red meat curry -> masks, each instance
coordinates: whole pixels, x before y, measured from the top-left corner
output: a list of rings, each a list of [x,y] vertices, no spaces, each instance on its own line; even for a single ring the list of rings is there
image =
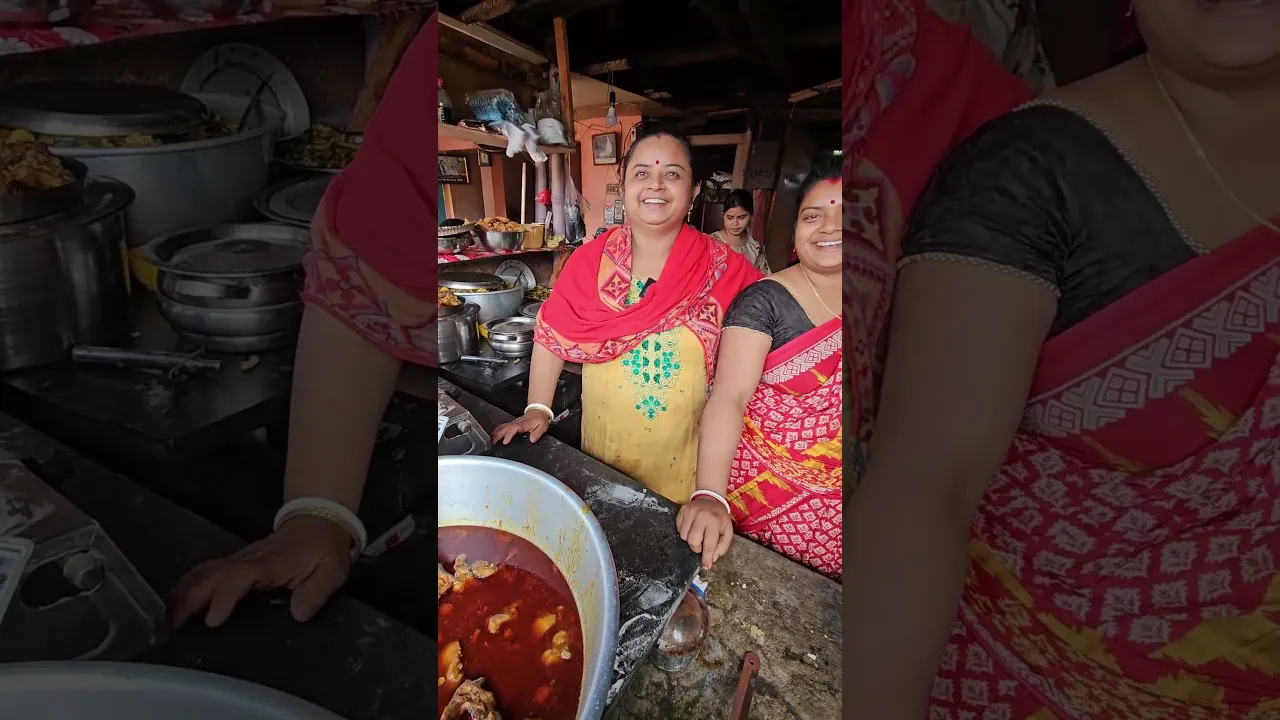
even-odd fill
[[[578,612],[570,588],[554,562],[528,541],[501,530],[466,526],[438,528],[438,559],[446,572],[440,576],[438,591],[438,706],[443,717],[461,683],[481,678],[502,720],[573,720],[578,709],[584,666],[583,641]]]

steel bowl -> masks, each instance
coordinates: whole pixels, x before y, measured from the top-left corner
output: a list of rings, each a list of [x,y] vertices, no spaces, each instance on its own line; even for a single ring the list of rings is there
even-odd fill
[[[534,345],[533,341],[513,342],[496,341],[490,340],[489,344],[496,354],[502,357],[511,358],[521,358],[530,356]]]
[[[541,307],[544,301],[534,301],[522,305],[520,309],[520,315],[530,318],[536,318]]]
[[[455,456],[438,458],[437,526],[480,526],[504,530],[531,542],[556,563],[568,583],[578,607],[584,643],[584,675],[576,720],[597,720],[602,716],[612,676],[619,628],[619,596],[615,563],[603,530],[583,500],[558,480],[532,467],[508,460],[479,456]]]
[[[212,673],[133,662],[127,663],[88,661],[16,663],[0,665],[0,718],[99,718],[103,720],[164,720],[177,717],[189,720],[339,720],[338,716],[303,700],[266,687]]]
[[[514,317],[498,318],[484,323],[486,337],[490,342],[515,343],[530,343],[533,339],[536,320],[523,316]]]
[[[517,232],[505,232],[487,231],[482,234],[482,244],[486,249],[496,252],[506,252],[516,250],[521,248],[525,234],[523,231]]]
[[[176,330],[197,335],[238,337],[271,335],[288,331],[294,331],[300,327],[304,304],[299,300],[279,305],[257,308],[232,309],[200,307],[181,304],[162,296],[157,297],[161,313]]]
[[[438,236],[438,254],[458,254],[462,252],[471,245],[471,239],[468,234],[458,234],[456,235],[442,235]]]

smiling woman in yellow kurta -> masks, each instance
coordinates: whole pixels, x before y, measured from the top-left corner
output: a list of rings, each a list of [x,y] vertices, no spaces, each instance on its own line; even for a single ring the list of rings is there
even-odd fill
[[[547,429],[556,381],[565,362],[583,363],[583,450],[675,502],[687,502],[694,486],[699,421],[711,382],[724,312],[736,294],[762,276],[741,255],[684,223],[694,197],[688,144],[664,132],[639,136],[624,161],[623,194],[629,223],[573,251],[538,316],[529,385],[529,404],[523,417],[494,430],[494,442],[506,443],[518,433],[528,433],[535,442]]]

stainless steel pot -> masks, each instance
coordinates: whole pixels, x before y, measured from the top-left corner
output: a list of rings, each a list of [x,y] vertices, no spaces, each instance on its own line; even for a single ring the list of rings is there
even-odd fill
[[[471,236],[467,233],[452,235],[438,235],[438,254],[457,254],[462,252],[471,245]]]
[[[555,562],[568,583],[578,607],[584,643],[584,676],[576,720],[596,720],[602,716],[612,676],[619,626],[619,594],[613,557],[603,531],[583,500],[557,480],[537,469],[511,461],[481,456],[440,457],[438,461],[437,526],[480,526],[504,530],[530,541]]]
[[[234,136],[140,148],[92,148],[58,147],[52,150],[58,155],[74,158],[85,164],[91,174],[108,176],[125,182],[135,191],[137,198],[128,213],[130,247],[140,245],[164,234],[187,228],[239,221],[254,217],[253,199],[267,179],[282,119],[269,108],[262,108],[262,114],[254,113],[250,121],[257,124]],[[234,126],[249,102],[249,97],[196,95],[213,112]],[[256,119],[264,116],[270,118],[264,124]]]
[[[302,229],[270,224],[233,224],[184,231],[159,238],[136,251],[158,268],[157,291],[163,297],[186,306],[225,309],[245,309],[275,306],[297,301],[304,278],[301,261],[309,245],[309,233]]]
[[[519,308],[523,304],[524,288],[516,288],[501,290],[493,290],[485,292],[472,292],[454,289],[453,291],[463,302],[477,304],[480,308],[478,322],[483,323],[491,320],[518,315]]]
[[[157,296],[161,314],[179,331],[200,335],[241,337],[270,335],[295,330],[300,326],[304,304],[299,300],[279,305],[259,308],[243,308],[231,309],[200,307],[185,305],[161,296]]]
[[[85,183],[85,201],[76,209],[61,214],[22,223],[0,226],[0,370],[12,370],[62,361],[73,344],[110,345],[127,336],[131,328],[127,278],[124,267],[125,212],[135,196],[127,185],[107,178],[89,177]]]
[[[498,252],[506,252],[518,249],[522,246],[525,232],[506,232],[486,231],[481,236],[481,243],[487,250]]]
[[[438,319],[438,362],[445,363],[458,361],[462,355],[473,355],[477,352],[479,345],[477,326],[477,318],[481,308],[473,303],[466,303],[460,306],[440,308]]]
[[[534,343],[530,341],[514,342],[489,340],[489,344],[498,356],[509,358],[521,358],[531,356]]]
[[[515,343],[528,343],[533,341],[536,320],[523,316],[517,316],[497,319],[484,323],[486,337],[490,342]]]

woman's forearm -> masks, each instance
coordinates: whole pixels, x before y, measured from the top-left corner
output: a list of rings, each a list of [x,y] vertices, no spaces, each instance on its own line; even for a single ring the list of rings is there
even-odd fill
[[[284,499],[317,496],[336,501],[354,510],[358,509],[381,420],[396,386],[401,363],[319,308],[308,305],[304,312],[295,365],[291,403],[287,463],[284,486]]]
[[[851,638],[852,686],[847,689],[854,717],[881,720],[919,720],[927,716],[927,704],[943,648],[955,618],[964,573],[970,509],[940,493],[931,497],[906,489],[920,484],[900,483],[879,475],[875,465],[849,504],[845,525],[845,576],[857,580],[848,587],[845,604],[846,636]]]
[[[558,381],[565,365],[565,361],[539,344],[534,343],[530,367],[528,402],[541,404],[550,408],[554,400]]]
[[[696,488],[700,490],[711,490],[724,496],[727,490],[731,465],[742,436],[745,409],[749,398],[736,397],[729,393],[713,392],[706,405],[700,422],[698,456],[696,476]]]

